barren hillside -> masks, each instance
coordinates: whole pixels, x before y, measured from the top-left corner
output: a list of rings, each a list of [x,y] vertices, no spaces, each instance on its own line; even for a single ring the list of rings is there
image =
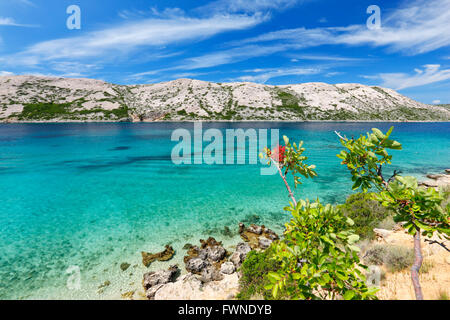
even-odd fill
[[[450,121],[450,110],[444,106],[433,106],[420,103],[406,97],[393,90],[356,84],[342,84],[310,83],[281,86],[274,86],[251,83],[213,83],[195,80],[183,79],[157,84],[125,86],[112,84],[98,80],[27,76],[0,76],[0,122],[36,121],[41,122],[68,121],[175,121],[198,120],[373,120],[413,121],[418,120]]]

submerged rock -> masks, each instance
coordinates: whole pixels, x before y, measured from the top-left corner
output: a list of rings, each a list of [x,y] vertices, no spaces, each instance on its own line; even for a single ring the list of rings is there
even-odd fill
[[[153,262],[157,260],[160,261],[166,261],[170,260],[174,256],[175,252],[173,248],[171,246],[167,245],[166,244],[165,250],[159,253],[154,254],[145,252],[142,252],[142,260],[143,264],[147,267]]]
[[[120,269],[123,271],[126,271],[131,265],[127,263],[123,263],[120,265]]]
[[[229,238],[233,237],[233,233],[228,226],[225,226],[223,230],[221,232],[224,236],[231,237]]]
[[[111,282],[108,280],[106,281],[98,287],[98,289],[102,289],[107,287],[111,285]]]
[[[131,291],[121,294],[122,299],[128,300],[132,300],[134,295],[135,291]]]

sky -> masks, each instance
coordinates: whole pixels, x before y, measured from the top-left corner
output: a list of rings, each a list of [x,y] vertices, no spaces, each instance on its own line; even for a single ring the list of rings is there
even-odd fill
[[[26,74],[99,79],[118,84],[147,84],[186,78],[217,82],[252,82],[276,85],[310,82],[343,83],[355,83],[392,88],[423,103],[450,104],[450,0],[410,0],[406,1],[324,0],[126,0],[0,0],[0,75],[19,75]],[[79,20],[72,10],[67,9],[75,4],[80,10]]]

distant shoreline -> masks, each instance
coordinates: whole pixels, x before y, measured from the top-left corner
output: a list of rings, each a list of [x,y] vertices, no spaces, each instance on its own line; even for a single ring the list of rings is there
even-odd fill
[[[76,123],[80,124],[84,123],[88,124],[101,123],[109,124],[114,123],[133,124],[168,123],[196,123],[200,122],[205,123],[262,123],[267,122],[274,123],[278,122],[279,123],[450,123],[450,121],[446,120],[441,121],[435,120],[413,120],[409,121],[391,120],[187,120],[155,121],[144,121],[140,122],[128,121],[91,121],[69,120],[63,121],[0,121],[0,125],[5,124],[69,124]]]

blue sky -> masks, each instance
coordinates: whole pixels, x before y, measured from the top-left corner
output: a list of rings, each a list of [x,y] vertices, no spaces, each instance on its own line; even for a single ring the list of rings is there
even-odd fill
[[[96,78],[115,83],[126,84],[162,82],[180,78],[191,78],[216,82],[247,81],[270,84],[285,84],[309,82],[343,83],[348,82],[389,87],[417,100],[427,103],[450,103],[450,0],[369,1],[361,0],[215,0],[211,1],[191,0],[0,0],[0,75],[29,74]],[[65,12],[69,5],[78,5],[81,10],[81,30],[69,30],[65,24],[69,15]],[[378,5],[381,10],[381,29],[369,29],[365,23],[370,16],[366,9],[371,5]]]

